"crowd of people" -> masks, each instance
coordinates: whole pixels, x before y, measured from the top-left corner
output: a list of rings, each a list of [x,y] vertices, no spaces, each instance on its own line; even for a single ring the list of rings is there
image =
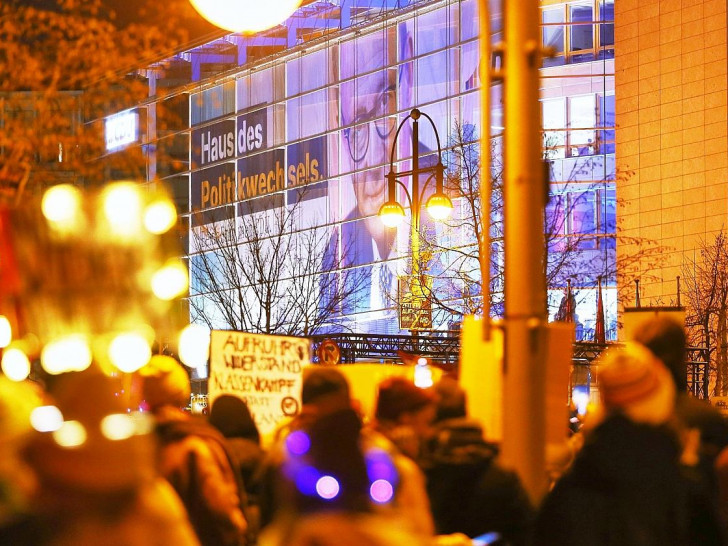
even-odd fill
[[[304,370],[300,414],[279,425],[273,440],[264,446],[250,410],[241,398],[225,395],[217,397],[205,416],[189,414],[190,384],[188,373],[173,357],[157,355],[125,385],[95,370],[61,375],[41,389],[37,383],[0,381],[0,545],[190,545],[217,546],[440,545],[716,545],[728,544],[728,423],[718,411],[687,393],[684,331],[668,319],[654,319],[638,330],[635,342],[607,350],[598,363],[599,406],[589,414],[571,442],[571,457],[560,465],[547,496],[535,507],[516,474],[499,463],[499,446],[487,441],[481,424],[468,416],[466,393],[455,378],[445,375],[430,388],[420,389],[409,379],[395,375],[379,383],[373,416],[362,412],[345,375],[336,367],[310,365]],[[149,411],[129,413],[127,402],[133,393]]]

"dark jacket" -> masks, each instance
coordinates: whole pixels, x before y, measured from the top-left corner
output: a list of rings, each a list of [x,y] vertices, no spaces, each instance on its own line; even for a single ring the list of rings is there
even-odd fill
[[[675,434],[669,428],[637,424],[620,414],[613,414],[593,430],[587,437],[571,468],[559,481],[545,499],[537,519],[534,541],[535,546],[557,545],[626,546],[682,546],[690,544],[688,505],[688,488],[679,463],[680,447]]]
[[[496,460],[497,450],[484,441],[481,427],[477,422],[464,418],[444,420],[440,423],[430,447],[430,453],[424,465],[427,482],[427,490],[438,534],[464,533],[472,538],[489,532],[498,532],[508,544],[516,545],[525,544],[534,513],[527,496],[516,474],[502,468]]]
[[[161,444],[159,463],[161,472],[178,493],[187,511],[194,529],[203,546],[237,546],[244,543],[247,524],[243,514],[240,487],[224,445],[224,437],[207,423],[178,412],[165,412],[158,414],[157,434]]]

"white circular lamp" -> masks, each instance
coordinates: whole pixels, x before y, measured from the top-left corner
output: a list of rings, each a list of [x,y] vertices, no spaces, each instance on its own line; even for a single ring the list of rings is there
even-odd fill
[[[253,0],[190,0],[191,4],[206,20],[219,27],[232,32],[249,33],[254,33],[262,31],[281,23],[290,16],[301,3],[301,0],[271,0],[264,2]]]

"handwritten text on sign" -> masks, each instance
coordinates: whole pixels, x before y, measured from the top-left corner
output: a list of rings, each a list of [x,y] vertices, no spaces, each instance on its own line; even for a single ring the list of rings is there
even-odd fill
[[[297,414],[300,407],[300,396],[303,366],[308,364],[310,359],[310,348],[308,339],[227,331],[213,331],[211,339],[210,372],[208,387],[209,398],[213,402],[216,397],[225,394],[235,395],[246,402],[262,435],[272,432],[282,419]]]

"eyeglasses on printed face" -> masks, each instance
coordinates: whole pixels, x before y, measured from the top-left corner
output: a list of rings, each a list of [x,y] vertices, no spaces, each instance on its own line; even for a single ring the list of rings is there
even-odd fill
[[[359,163],[364,159],[369,148],[370,134],[373,126],[378,138],[385,142],[395,128],[395,118],[390,117],[384,118],[378,117],[389,113],[390,104],[394,106],[396,85],[392,84],[377,96],[372,107],[368,110],[357,115],[354,120],[354,126],[343,129],[343,135],[347,142],[347,147],[351,158],[354,163]]]

